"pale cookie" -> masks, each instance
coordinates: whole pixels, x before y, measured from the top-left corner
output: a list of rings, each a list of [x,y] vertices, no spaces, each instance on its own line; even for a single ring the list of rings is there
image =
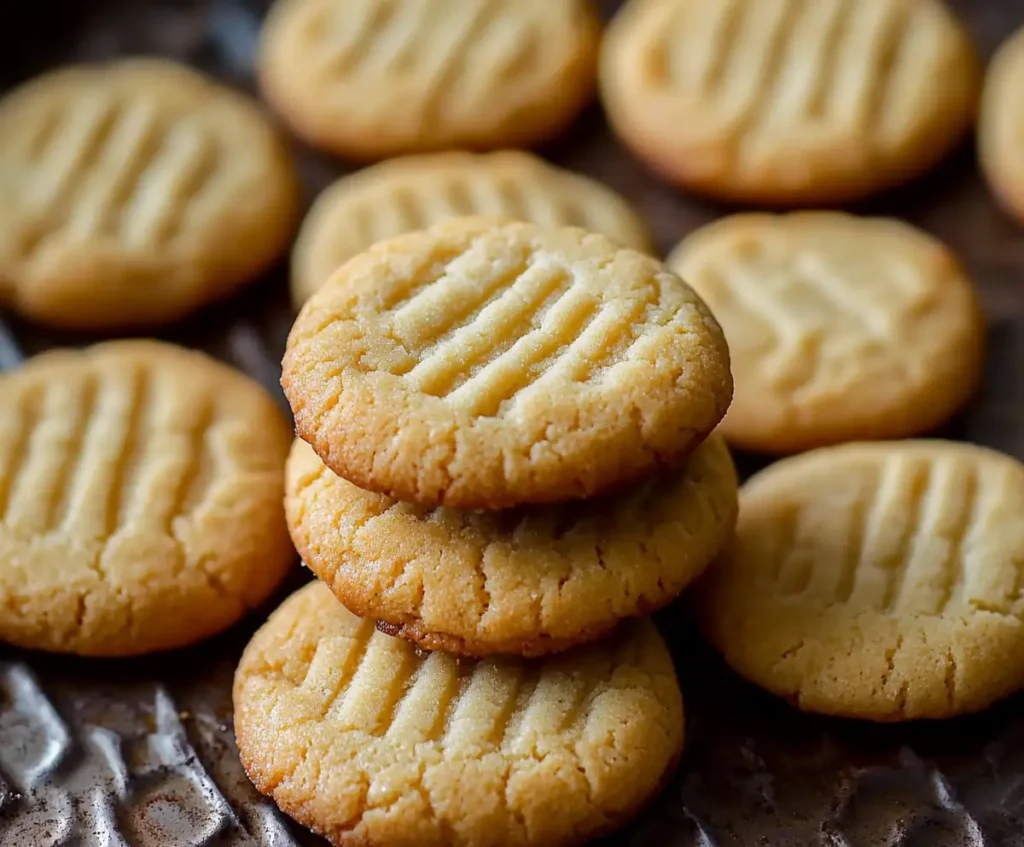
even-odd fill
[[[852,200],[904,182],[931,168],[957,144],[972,123],[981,73],[967,33],[941,0],[630,0],[610,26],[602,50],[600,75],[603,103],[615,131],[643,160],[676,184],[723,199],[760,203],[804,205]]]
[[[569,124],[594,93],[600,27],[595,13],[587,0],[278,0],[265,21],[258,61],[258,74],[263,94],[297,134],[316,147],[362,161],[418,151],[449,149],[488,149],[532,146],[557,134]]]
[[[295,442],[286,471],[286,511],[293,540],[304,561],[354,614],[380,621],[386,632],[413,640],[425,648],[472,655],[499,653],[539,655],[560,650],[606,633],[622,618],[646,614],[669,603],[707,566],[733,533],[737,507],[737,478],[726,446],[713,434],[677,469],[646,480],[633,488],[602,498],[500,512],[476,512],[423,507],[364,491],[329,471],[305,442]]]
[[[991,190],[1004,208],[1011,214],[1024,222],[1024,99],[1020,96],[1024,88],[1024,27],[1007,40],[997,51],[990,64],[986,75],[980,111],[978,133],[978,150],[981,167]]]
[[[343,266],[303,307],[288,340],[281,380],[295,416],[297,431],[335,472],[363,488],[421,504],[473,508],[496,508],[590,496],[682,459],[715,427],[728,406],[732,388],[727,347],[717,322],[693,291],[655,259],[576,228],[547,229],[531,224],[468,217],[379,243]]]
[[[28,82],[0,102],[0,301],[35,320],[58,326],[89,329],[130,327],[172,322],[203,305],[227,296],[258,275],[286,249],[298,211],[297,185],[284,145],[254,103],[180,65],[157,59],[132,59],[102,65],[70,67]]]
[[[596,181],[553,166],[523,151],[503,151],[484,155],[458,152],[411,156],[377,165],[340,179],[320,195],[303,224],[293,252],[291,282],[293,301],[298,308],[346,261],[381,240],[430,226],[456,216],[483,214],[496,215],[551,226],[571,225],[603,234],[622,245],[650,253],[652,242],[647,226],[623,197]]]
[[[906,224],[890,219],[861,218],[839,213],[805,212],[776,216],[761,214],[736,215],[700,229],[677,246],[667,263],[701,295],[721,323],[729,343],[736,395],[720,430],[733,446],[781,454],[849,440],[904,437],[925,432],[943,423],[973,394],[983,366],[984,322],[971,284],[951,252],[934,238]]]
[[[705,633],[739,674],[810,711],[877,720],[941,718],[979,710],[1024,685],[1024,466],[1012,458],[972,445],[935,441],[854,444],[823,449],[777,463],[749,480],[742,490],[735,545],[696,590]]]
[[[199,353],[156,342],[128,341],[45,354],[0,377],[0,590],[0,639],[23,647],[96,656],[135,655],[192,644],[227,628],[271,594],[294,561],[282,507],[284,465],[291,439],[288,423],[264,389],[246,377]]]
[[[234,684],[234,726],[242,762],[253,783],[286,813],[339,847],[566,847],[580,844],[623,823],[660,789],[680,753],[684,734],[682,701],[671,658],[656,628],[647,620],[630,621],[607,640],[542,661],[461,659],[442,653],[424,653],[347,612],[322,584],[313,582],[289,598],[253,638],[240,661]]]

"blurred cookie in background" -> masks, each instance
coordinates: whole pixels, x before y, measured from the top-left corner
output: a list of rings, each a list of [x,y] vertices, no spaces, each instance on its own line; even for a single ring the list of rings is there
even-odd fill
[[[526,152],[509,150],[486,154],[455,152],[408,156],[373,166],[331,184],[317,199],[303,223],[292,254],[291,287],[294,306],[300,307],[341,264],[381,240],[427,227],[453,217],[484,214],[524,220],[547,226],[571,225],[603,234],[624,246],[648,252],[652,247],[650,232],[642,219],[624,198],[597,181],[551,165]]]
[[[944,423],[969,399],[980,381],[986,329],[973,286],[951,251],[935,238],[901,221],[828,212],[797,212],[784,215],[742,214],[724,218],[690,234],[672,253],[666,263],[701,295],[723,327],[729,345],[735,388],[733,402],[719,430],[736,447],[769,453],[787,453],[850,440],[905,437],[926,432]]]
[[[533,146],[560,133],[594,94],[600,23],[588,0],[301,0],[278,0],[265,20],[257,71],[262,93],[293,131],[313,146],[350,159],[372,160],[419,151],[466,148],[478,150]]]
[[[994,56],[987,71],[982,98],[978,131],[978,151],[981,168],[991,191],[1006,211],[1019,220],[1024,221],[1024,27],[1003,43]]]
[[[67,329],[118,329],[170,323],[214,300],[222,299],[256,277],[285,250],[298,214],[298,187],[285,146],[254,102],[180,65],[160,59],[131,59],[90,66],[73,66],[41,76],[12,91],[0,104],[0,302],[36,321]]]
[[[904,182],[931,168],[958,143],[973,121],[979,85],[979,68],[968,34],[940,0],[629,0],[610,25],[602,49],[600,73],[602,100],[614,131],[637,155],[667,179],[685,188],[726,200],[769,205],[831,204],[854,200]]]

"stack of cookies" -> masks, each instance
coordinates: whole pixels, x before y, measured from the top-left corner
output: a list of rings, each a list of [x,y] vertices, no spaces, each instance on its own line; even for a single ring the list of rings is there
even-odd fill
[[[721,330],[699,297],[656,259],[582,230],[476,217],[457,219],[380,243],[344,264],[305,305],[290,335],[281,378],[299,433],[286,470],[286,513],[293,541],[318,580],[287,600],[253,639],[240,664],[235,682],[235,728],[243,761],[253,782],[289,814],[337,844],[556,845],[580,843],[623,822],[656,793],[682,749],[683,703],[668,650],[654,626],[642,616],[672,601],[715,557],[734,532],[738,485],[728,450],[713,430],[728,408],[732,390],[728,352]]]

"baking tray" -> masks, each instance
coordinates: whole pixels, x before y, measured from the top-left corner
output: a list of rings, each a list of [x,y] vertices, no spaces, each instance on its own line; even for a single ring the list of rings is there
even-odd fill
[[[881,727],[807,716],[735,679],[671,611],[658,617],[674,649],[688,707],[688,745],[680,770],[660,798],[632,826],[599,843],[604,847],[713,847],[748,845],[846,847],[970,847],[1024,844],[1024,696],[1011,699],[981,715],[949,722]],[[307,577],[297,568],[296,576],[273,602],[230,632],[196,649],[131,661],[89,661],[10,650],[0,651],[0,846],[5,847],[171,845],[323,845],[283,817],[251,788],[239,763],[231,729],[230,683],[233,667],[248,637],[272,606]],[[59,63],[141,53],[169,55],[188,62],[250,91],[259,21],[269,3],[238,0],[0,0],[0,90]],[[965,148],[917,184],[859,206],[858,211],[901,216],[937,234],[959,253],[977,283],[990,321],[988,370],[982,395],[941,435],[987,444],[1024,459],[1024,229],[996,209],[976,173],[973,151]],[[246,293],[167,330],[161,337],[207,350],[253,375],[281,397],[277,384],[281,354],[291,321],[284,262]],[[626,194],[646,216],[663,253],[690,230],[731,209],[693,199],[659,182],[615,143],[595,105],[563,140],[542,152],[554,161],[596,177]],[[963,0],[953,4],[970,26],[984,57],[1024,19],[1024,0]],[[96,338],[48,332],[0,313],[0,368],[14,367],[26,356],[50,347],[84,344]],[[308,199],[345,169],[339,162],[294,144]],[[739,456],[742,472],[757,468],[757,459]]]

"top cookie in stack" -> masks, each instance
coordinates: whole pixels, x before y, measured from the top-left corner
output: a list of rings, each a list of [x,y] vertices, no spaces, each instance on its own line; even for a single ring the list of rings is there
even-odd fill
[[[727,348],[720,327],[696,294],[656,259],[577,228],[554,228],[490,217],[467,217],[382,242],[344,264],[302,309],[289,338],[282,379],[301,439],[288,462],[286,507],[291,534],[304,560],[350,610],[428,648],[478,656],[496,653],[542,655],[593,639],[619,622],[667,604],[708,565],[729,538],[736,518],[737,482],[728,452],[718,436],[705,440],[727,410],[733,389]]]
[[[728,407],[732,389],[727,346],[719,326],[698,296],[656,259],[575,228],[553,229],[490,218],[464,218],[380,243],[344,265],[301,312],[290,334],[281,382],[295,415],[297,432],[333,471],[362,488],[425,505],[493,509],[592,496],[684,459],[718,423]]]

